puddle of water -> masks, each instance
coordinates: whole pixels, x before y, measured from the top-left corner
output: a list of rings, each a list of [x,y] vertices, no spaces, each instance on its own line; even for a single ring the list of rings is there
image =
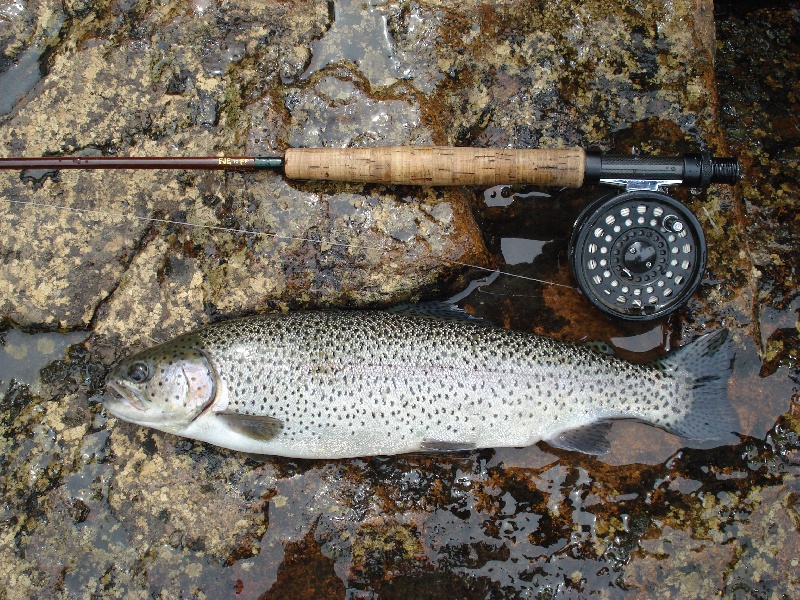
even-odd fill
[[[550,243],[552,240],[537,240],[521,238],[502,238],[501,243],[501,249],[506,265],[515,265],[523,263],[532,263],[537,257],[541,255],[545,244]]]
[[[550,193],[539,191],[517,192],[511,186],[505,185],[499,185],[486,189],[483,194],[484,198],[484,202],[487,207],[506,207],[512,204],[516,200],[543,198],[550,198],[554,196]]]
[[[627,336],[611,338],[611,342],[615,348],[627,350],[631,352],[647,352],[659,348],[663,348],[668,351],[668,347],[664,345],[669,342],[665,338],[663,325],[659,323],[648,330],[641,333]]]
[[[222,77],[230,66],[239,62],[243,59],[246,53],[246,49],[244,43],[236,40],[231,37],[223,42],[215,42],[208,48],[203,58],[202,63],[208,74],[213,77]]]
[[[299,79],[305,79],[332,64],[343,61],[353,62],[367,78],[372,86],[385,87],[404,77],[387,29],[387,16],[380,11],[380,3],[371,2],[365,3],[358,0],[339,0],[333,3],[333,20],[330,28],[321,39],[313,43],[311,62]]]
[[[0,116],[10,113],[13,109],[35,86],[40,80],[42,76],[39,61],[43,51],[35,45],[26,50],[16,59],[15,63],[0,75]]]
[[[66,350],[69,346],[82,342],[88,335],[84,332],[27,334],[15,329],[11,329],[4,334],[0,346],[0,394],[5,393],[12,378],[29,386],[35,394],[39,381],[39,371],[55,360],[63,359]]]
[[[759,312],[759,328],[761,335],[761,339],[762,347],[766,347],[770,339],[778,330],[783,329],[792,330],[798,328],[798,318],[800,315],[800,294],[784,309],[778,309],[768,305],[762,306]]]

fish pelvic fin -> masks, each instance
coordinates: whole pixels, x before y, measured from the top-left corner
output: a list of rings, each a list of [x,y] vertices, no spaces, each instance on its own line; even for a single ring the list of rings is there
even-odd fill
[[[739,419],[727,395],[728,381],[732,371],[735,357],[728,329],[724,328],[718,331],[705,335],[651,365],[664,372],[667,376],[685,379],[687,391],[691,396],[689,408],[680,419],[670,423],[661,423],[662,427],[669,432],[691,440],[722,440],[732,438],[732,434],[740,431]]]
[[[577,451],[587,454],[600,455],[607,453],[610,449],[610,444],[607,438],[613,422],[604,420],[580,427],[566,430],[551,438],[544,440],[550,445],[564,450]]]

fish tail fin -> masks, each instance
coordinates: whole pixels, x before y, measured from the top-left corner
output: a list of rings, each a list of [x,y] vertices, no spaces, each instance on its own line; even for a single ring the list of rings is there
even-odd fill
[[[727,395],[728,380],[732,372],[735,356],[727,327],[703,336],[656,362],[654,366],[672,377],[684,380],[690,397],[688,410],[684,412],[682,417],[670,423],[661,423],[662,427],[672,433],[688,439],[701,440],[719,440],[730,438],[732,434],[740,430],[739,419]]]

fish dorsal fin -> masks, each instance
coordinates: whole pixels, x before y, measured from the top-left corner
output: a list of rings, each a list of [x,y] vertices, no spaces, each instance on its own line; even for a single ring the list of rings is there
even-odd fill
[[[553,438],[546,440],[551,446],[566,450],[582,452],[588,454],[604,454],[609,451],[610,447],[607,437],[612,425],[612,421],[601,421],[588,425],[563,431]]]
[[[608,356],[615,356],[616,352],[612,346],[606,342],[601,340],[590,340],[583,343],[583,345],[603,355]]]
[[[481,319],[471,315],[463,309],[454,304],[446,302],[423,302],[419,303],[407,303],[395,305],[387,308],[386,312],[411,316],[425,317],[433,319],[449,321],[464,322],[474,324],[480,324],[485,322]]]
[[[220,412],[215,415],[224,421],[228,428],[254,440],[265,441],[275,437],[283,429],[284,424],[281,420],[266,416],[251,415],[229,412]]]
[[[476,448],[476,444],[471,442],[451,442],[435,440],[423,440],[420,445],[420,451],[427,452],[455,452],[472,450]]]

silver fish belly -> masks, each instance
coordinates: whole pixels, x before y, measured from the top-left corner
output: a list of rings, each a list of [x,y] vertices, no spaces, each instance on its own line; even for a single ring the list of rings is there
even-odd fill
[[[111,373],[108,383],[121,397],[105,399],[107,410],[121,419],[239,451],[306,458],[334,458],[510,446],[523,447],[544,439],[559,447],[599,454],[609,449],[605,436],[612,419],[637,419],[691,439],[725,439],[739,424],[725,394],[733,357],[726,329],[705,336],[651,365],[635,365],[582,346],[480,324],[377,311],[318,311],[251,317],[212,325],[123,360]]]

